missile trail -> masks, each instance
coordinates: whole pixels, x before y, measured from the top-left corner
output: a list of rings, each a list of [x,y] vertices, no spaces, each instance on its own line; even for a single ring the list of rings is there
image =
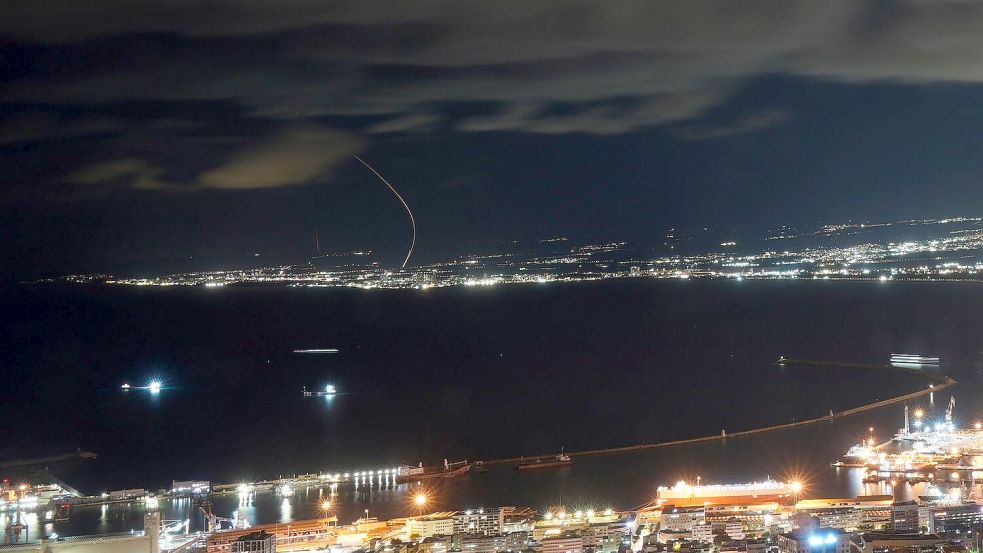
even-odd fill
[[[395,188],[378,172],[371,166],[357,155],[353,157],[361,163],[383,182],[400,201],[408,214],[412,227],[412,239],[411,244],[401,267],[405,268],[411,256],[415,246],[416,236],[416,228],[415,219],[411,210],[407,203]]]

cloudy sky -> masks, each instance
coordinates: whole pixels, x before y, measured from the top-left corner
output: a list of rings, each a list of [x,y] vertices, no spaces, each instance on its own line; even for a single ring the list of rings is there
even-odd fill
[[[189,258],[232,259],[255,253],[277,259],[304,258],[316,230],[325,249],[372,249],[398,260],[407,230],[400,205],[352,156],[361,155],[398,186],[418,216],[418,260],[442,258],[494,241],[563,236],[656,241],[667,226],[762,228],[779,224],[983,213],[983,144],[983,4],[966,1],[861,2],[857,1],[509,1],[141,0],[38,0],[4,4],[0,21],[0,169],[5,190],[0,201],[0,252],[6,275],[108,270],[148,270],[160,261]]]

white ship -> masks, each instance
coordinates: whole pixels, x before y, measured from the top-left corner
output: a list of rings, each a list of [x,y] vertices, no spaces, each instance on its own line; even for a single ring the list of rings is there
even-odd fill
[[[768,502],[781,500],[796,495],[802,491],[802,485],[798,482],[780,482],[769,479],[761,482],[752,482],[744,484],[722,485],[691,485],[681,480],[671,487],[657,487],[657,500],[663,503],[678,505],[686,503],[691,503],[695,504]]]
[[[913,354],[891,354],[891,364],[898,365],[934,365],[936,366],[940,364],[940,357],[930,357]]]

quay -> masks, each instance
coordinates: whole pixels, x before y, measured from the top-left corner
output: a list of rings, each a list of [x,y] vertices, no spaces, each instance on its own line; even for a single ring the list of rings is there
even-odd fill
[[[860,413],[908,401],[943,390],[958,383],[950,377],[912,368],[886,365],[793,359],[781,357],[777,363],[783,365],[801,365],[818,367],[889,371],[918,377],[930,382],[929,388],[893,397],[837,412],[830,410],[828,414],[810,419],[733,432],[722,430],[720,434],[653,443],[577,451],[566,453],[572,457],[578,457],[626,453],[652,449],[703,443],[756,435],[776,431],[791,429],[844,418]],[[486,460],[480,461],[484,465],[513,464],[533,456],[525,456]],[[537,457],[546,457],[553,454],[547,453]]]

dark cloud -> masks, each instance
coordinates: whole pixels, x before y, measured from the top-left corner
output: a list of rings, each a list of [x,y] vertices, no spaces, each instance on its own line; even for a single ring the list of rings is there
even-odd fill
[[[84,185],[119,186],[139,190],[163,189],[186,190],[198,188],[235,189],[253,189],[300,185],[328,175],[336,165],[346,161],[362,147],[363,143],[359,137],[343,131],[308,126],[283,130],[275,136],[258,140],[247,147],[233,153],[224,163],[206,170],[186,181],[166,180],[164,169],[151,161],[139,158],[124,158],[97,162],[80,168],[59,179],[64,182]]]
[[[311,0],[201,2],[164,0],[79,2],[44,0],[9,4],[0,23],[0,102],[7,108],[0,129],[0,145],[17,147],[54,141],[72,145],[63,171],[73,183],[109,181],[140,189],[276,187],[302,183],[330,174],[338,162],[364,146],[361,137],[397,134],[518,132],[527,134],[615,136],[664,126],[679,140],[724,138],[781,124],[789,112],[769,110],[767,103],[743,109],[744,115],[720,112],[747,84],[767,74],[850,82],[883,81],[913,83],[983,81],[983,5],[959,1],[878,3],[830,0],[824,2],[776,0],[749,3],[737,0],[697,0],[536,3],[507,0],[473,3],[444,0],[362,2]]]
[[[0,99],[83,106],[132,101],[233,101],[257,117],[303,120],[319,117],[381,116],[361,129],[373,133],[427,131],[448,114],[439,112],[442,104],[468,102],[497,105],[497,113],[464,116],[450,126],[460,131],[506,131],[611,135],[698,118],[725,100],[746,81],[764,74],[779,73],[853,81],[887,79],[915,82],[983,80],[983,5],[963,2],[899,2],[889,6],[841,0],[821,2],[777,0],[758,2],[684,0],[663,2],[569,2],[546,4],[512,1],[465,3],[443,0],[368,3],[312,0],[207,2],[149,0],[136,5],[124,1],[74,2],[60,0],[11,4],[0,24],[0,34],[10,37],[8,58],[34,58],[36,62],[8,62],[10,73]],[[78,122],[65,122],[62,136],[80,134]],[[51,129],[34,134],[50,137]]]
[[[791,113],[785,110],[772,109],[745,115],[731,123],[713,126],[699,125],[686,126],[677,130],[677,135],[687,140],[700,140],[721,138],[739,134],[748,133],[782,124],[791,117]]]
[[[128,123],[118,117],[85,115],[72,118],[67,118],[55,112],[45,111],[29,111],[16,113],[5,119],[0,127],[0,145],[36,142],[42,142],[55,139],[74,138],[113,134],[126,128]]]
[[[108,161],[98,162],[81,168],[63,177],[65,182],[84,185],[116,186],[117,185],[140,190],[145,190],[167,188],[176,186],[162,181],[163,170],[142,159],[132,158],[125,158]]]

